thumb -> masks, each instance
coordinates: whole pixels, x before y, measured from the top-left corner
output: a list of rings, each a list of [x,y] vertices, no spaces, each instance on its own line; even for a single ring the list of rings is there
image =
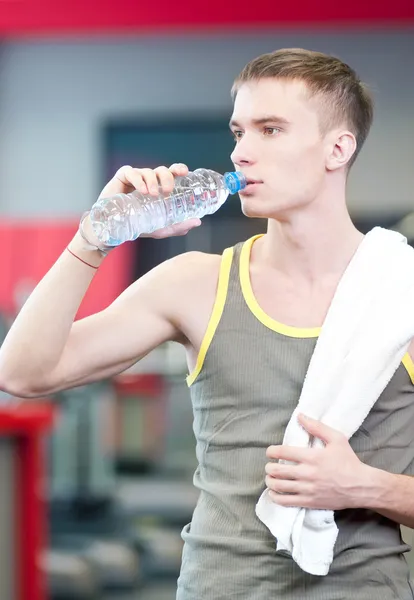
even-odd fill
[[[301,413],[298,416],[298,420],[299,422],[309,434],[327,443],[331,443],[336,441],[340,441],[344,437],[342,433],[317,420],[316,420]]]

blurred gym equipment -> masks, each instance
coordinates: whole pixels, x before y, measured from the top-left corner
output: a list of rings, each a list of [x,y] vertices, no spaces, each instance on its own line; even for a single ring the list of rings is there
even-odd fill
[[[117,505],[115,494],[117,486],[113,457],[114,408],[116,400],[112,384],[106,381],[58,393],[54,399],[59,408],[59,422],[49,439],[50,507],[50,535],[52,552],[59,553],[61,565],[66,555],[72,562],[76,558],[78,565],[83,561],[86,570],[90,569],[95,573],[96,593],[100,590],[135,589],[139,587],[142,579],[140,558],[130,534],[131,526],[130,520]],[[55,584],[51,598],[60,598],[58,588],[62,587],[57,581],[58,577],[56,573],[53,578]],[[91,591],[90,577],[84,590],[85,598]],[[78,588],[76,597],[82,597]],[[74,583],[79,589],[79,579]]]

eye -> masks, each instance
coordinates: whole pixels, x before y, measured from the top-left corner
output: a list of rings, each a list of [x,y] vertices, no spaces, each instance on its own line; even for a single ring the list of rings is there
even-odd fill
[[[240,130],[233,130],[231,133],[233,137],[236,141],[241,139],[243,132]]]
[[[280,133],[281,131],[281,129],[277,127],[265,127],[263,131],[264,131],[265,136],[274,136]]]

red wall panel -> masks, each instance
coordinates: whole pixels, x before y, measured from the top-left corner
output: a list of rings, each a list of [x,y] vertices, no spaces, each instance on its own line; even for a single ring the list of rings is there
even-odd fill
[[[13,317],[19,309],[19,300],[29,293],[56,261],[77,230],[77,222],[53,221],[32,223],[1,220],[0,225],[0,270],[2,275],[0,279],[0,312]],[[128,243],[109,254],[96,274],[79,310],[77,318],[81,318],[102,310],[112,302],[130,283],[132,275],[133,247]]]
[[[183,0],[176,2],[169,0],[160,0],[156,2],[136,0],[0,0],[0,35],[9,36],[32,34],[74,33],[85,32],[146,32],[203,29],[241,27],[307,26],[340,24],[345,27],[359,25],[367,27],[389,24],[400,25],[414,24],[414,0],[383,1],[363,0],[349,0],[340,3],[329,0],[302,0],[279,2],[272,0],[257,0],[253,2],[224,2],[220,0],[210,0],[206,2]]]

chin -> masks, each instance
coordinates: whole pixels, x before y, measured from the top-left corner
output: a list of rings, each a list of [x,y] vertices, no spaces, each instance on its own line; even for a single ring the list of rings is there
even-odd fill
[[[282,197],[280,199],[278,203],[269,199],[264,199],[252,194],[244,194],[240,196],[241,202],[241,208],[244,215],[250,218],[256,218],[269,219],[284,220],[299,209],[306,207],[310,202],[302,199]]]
[[[246,217],[251,218],[261,218],[263,219],[270,218],[274,212],[274,206],[272,210],[268,209],[271,207],[266,206],[266,202],[257,199],[247,195],[243,195],[241,198],[241,208],[242,212]]]
[[[249,207],[242,206],[242,212],[246,217],[251,218],[268,218],[268,215],[264,213],[264,211],[258,212],[260,211],[254,210]]]

